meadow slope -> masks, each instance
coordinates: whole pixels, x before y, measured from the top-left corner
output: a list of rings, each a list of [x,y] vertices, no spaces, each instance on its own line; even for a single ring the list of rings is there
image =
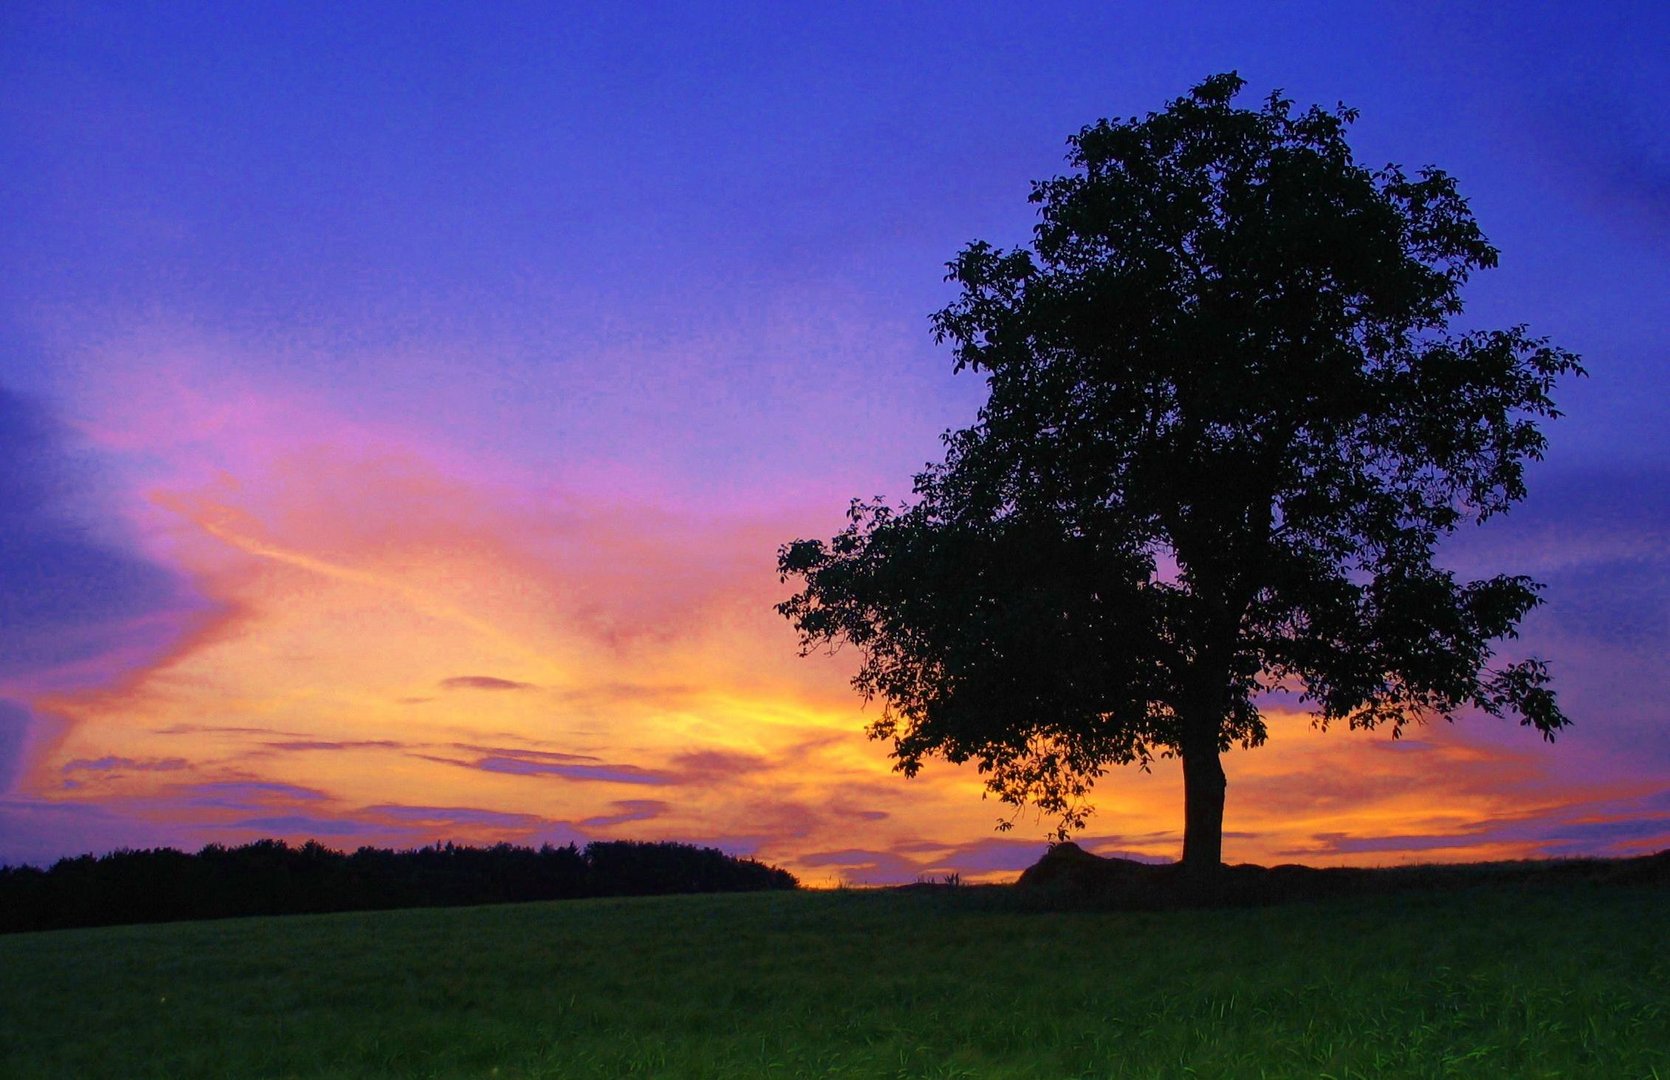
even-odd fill
[[[1048,913],[1020,910],[1007,889],[804,892],[622,899],[255,919],[30,933],[0,938],[0,1074],[9,1077],[947,1077],[1670,1077],[1670,890],[1579,884],[1330,900],[1242,910]]]

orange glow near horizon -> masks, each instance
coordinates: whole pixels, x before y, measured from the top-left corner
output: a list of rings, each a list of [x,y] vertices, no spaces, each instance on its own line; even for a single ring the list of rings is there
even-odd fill
[[[412,455],[352,456],[315,448],[274,457],[263,472],[151,495],[172,557],[216,610],[164,657],[109,687],[40,697],[35,707],[68,723],[33,760],[26,788],[45,801],[111,805],[198,839],[318,838],[332,846],[628,838],[711,842],[786,867],[814,886],[958,871],[967,880],[1004,880],[1038,855],[1051,824],[1022,813],[1013,832],[993,833],[1001,805],[983,800],[976,772],[936,763],[910,782],[892,773],[885,746],[864,739],[865,709],[846,685],[851,657],[797,658],[792,631],[770,608],[785,591],[772,570],[774,545],[795,532],[794,521],[696,520],[666,511],[571,497],[540,506],[442,476]],[[1508,750],[1474,739],[1460,727],[1419,730],[1395,745],[1383,735],[1313,732],[1303,716],[1275,715],[1268,747],[1230,754],[1226,856],[1235,861],[1331,864],[1521,857],[1538,851],[1532,840],[1489,839],[1489,826],[1621,793],[1559,789],[1542,782],[1542,748],[1527,737]],[[1095,850],[1170,859],[1180,849],[1181,787],[1174,763],[1160,762],[1153,775],[1117,770],[1102,782],[1085,844]]]

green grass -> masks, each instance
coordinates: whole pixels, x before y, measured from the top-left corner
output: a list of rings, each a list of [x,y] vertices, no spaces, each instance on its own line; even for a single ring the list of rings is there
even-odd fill
[[[1670,891],[1580,884],[1342,900],[1257,909],[1147,913],[1041,913],[1016,910],[1002,890],[756,894],[612,900],[135,926],[0,937],[0,1075],[7,1077],[988,1077],[1670,1077]]]

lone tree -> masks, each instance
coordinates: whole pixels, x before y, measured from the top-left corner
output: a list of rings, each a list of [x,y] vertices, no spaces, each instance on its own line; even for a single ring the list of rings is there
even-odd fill
[[[1344,138],[1354,110],[1296,109],[1278,93],[1256,110],[1234,107],[1243,79],[1214,75],[1158,114],[1091,125],[1069,140],[1071,173],[1033,186],[1040,219],[1031,249],[972,243],[947,266],[962,295],[932,318],[937,340],[953,342],[956,368],[984,373],[990,394],[973,427],[945,434],[946,458],[915,477],[913,502],[853,501],[847,527],[830,541],[797,540],[779,549],[779,574],[805,586],[777,609],[798,628],[803,653],[850,643],[863,657],[854,687],[885,705],[869,734],[892,742],[898,770],[913,777],[929,755],[976,763],[998,799],[1060,816],[1059,838],[1084,825],[1091,786],[1107,767],[1179,756],[1185,780],[1184,866],[1197,870],[1220,865],[1225,784],[1220,754],[1265,742],[1260,695],[1286,690],[1310,705],[1318,724],[1400,730],[1409,722],[1471,709],[1518,718],[1550,739],[1565,724],[1541,659],[1493,664],[1493,648],[1538,601],[1540,585],[1521,575],[1462,582],[1433,559],[1440,538],[1524,498],[1523,467],[1546,447],[1536,419],[1559,416],[1550,395],[1558,375],[1583,372],[1576,357],[1523,329],[1451,333],[1468,274],[1498,261],[1448,174],[1358,165]]]

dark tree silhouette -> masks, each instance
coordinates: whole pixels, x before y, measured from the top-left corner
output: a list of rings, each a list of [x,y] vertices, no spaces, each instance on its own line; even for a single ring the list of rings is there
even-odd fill
[[[1434,561],[1435,545],[1464,522],[1483,521],[1524,497],[1523,466],[1546,446],[1536,420],[1558,416],[1550,395],[1558,375],[1581,372],[1576,356],[1518,329],[1452,334],[1468,273],[1497,263],[1450,175],[1359,166],[1344,138],[1354,111],[1299,110],[1275,94],[1259,110],[1235,107],[1243,79],[1213,76],[1158,114],[1091,125],[1069,140],[1072,173],[1033,185],[1040,216],[1032,247],[1005,251],[976,241],[947,266],[962,295],[933,318],[937,340],[954,343],[955,366],[984,374],[990,395],[972,427],[945,435],[946,457],[916,477],[912,504],[853,501],[847,528],[830,541],[797,540],[779,549],[779,574],[805,587],[777,608],[798,627],[803,652],[850,643],[863,655],[854,687],[885,706],[870,735],[892,741],[898,770],[913,776],[929,755],[977,763],[998,799],[1061,816],[1060,838],[1084,824],[1090,787],[1108,766],[1179,756],[1186,781],[1184,865],[1219,866],[1225,786],[1220,753],[1266,740],[1258,696],[1276,688],[1300,693],[1320,722],[1371,728],[1475,710],[1517,717],[1549,738],[1565,724],[1540,659],[1493,664],[1492,649],[1538,601],[1538,584],[1518,575],[1464,583]]]
[[[48,869],[0,866],[0,933],[106,924],[413,907],[468,905],[586,897],[794,889],[799,884],[789,872],[708,848],[672,842],[594,841],[585,847],[544,845],[539,850],[502,843],[483,849],[447,843],[403,852],[365,846],[347,855],[310,840],[297,849],[271,838],[232,848],[212,843],[194,855],[171,849],[131,850],[63,859]]]

